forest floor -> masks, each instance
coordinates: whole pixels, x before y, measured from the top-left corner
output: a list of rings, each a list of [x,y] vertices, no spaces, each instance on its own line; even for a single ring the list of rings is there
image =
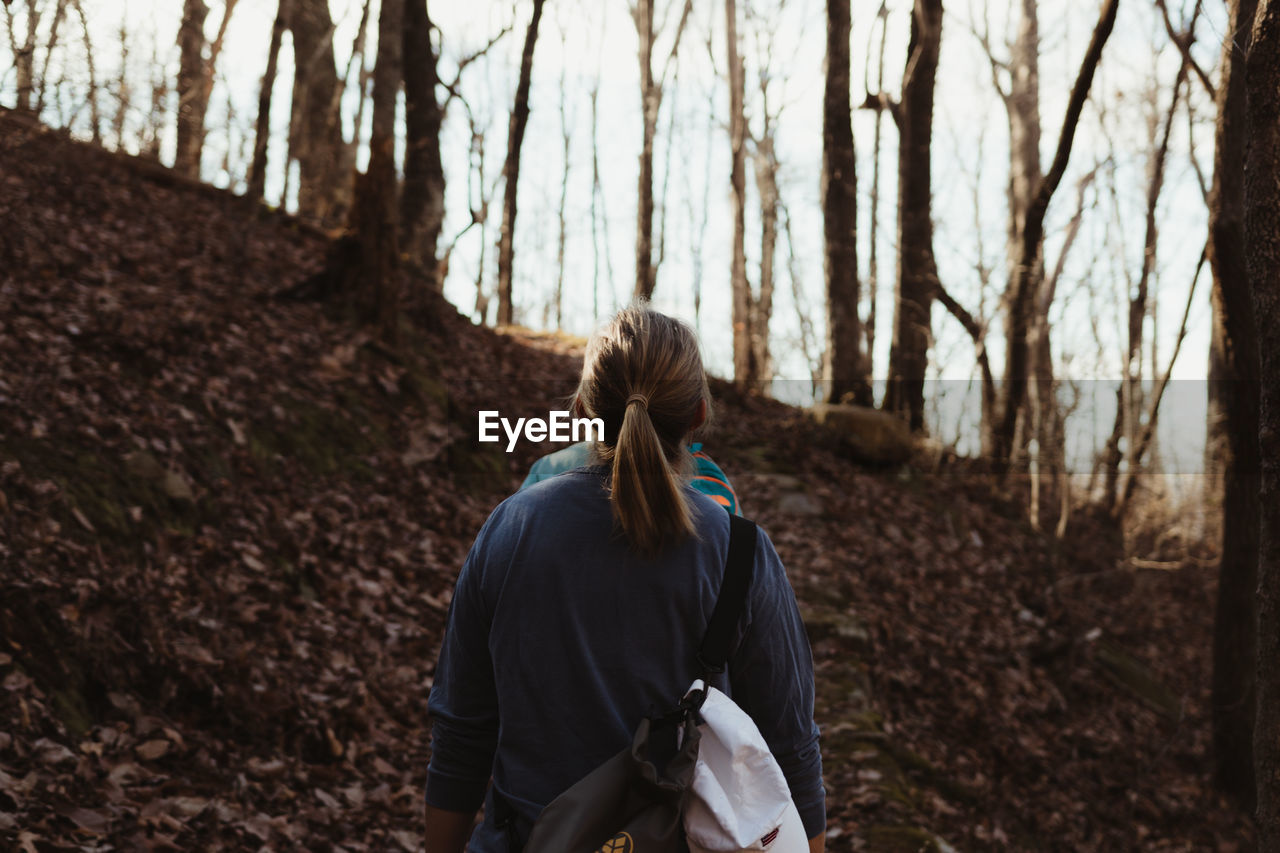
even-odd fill
[[[279,214],[249,210],[234,196],[177,180],[157,166],[77,144],[0,110],[0,722],[0,848],[18,850],[419,850],[429,729],[424,710],[454,578],[473,536],[492,507],[519,484],[536,446],[509,455],[472,442],[476,403],[501,398],[504,413],[539,414],[573,387],[581,344],[558,336],[477,328],[443,302],[417,297],[400,346],[390,350],[321,306],[271,298],[322,267],[324,239]],[[1133,567],[1106,525],[1079,516],[1062,542],[1030,529],[1022,501],[1004,498],[961,464],[868,469],[796,409],[716,384],[718,423],[708,448],[734,480],[746,513],[767,528],[788,568],[813,638],[832,850],[1251,850],[1252,830],[1208,785],[1208,695],[1214,574],[1202,558],[1165,571]]]

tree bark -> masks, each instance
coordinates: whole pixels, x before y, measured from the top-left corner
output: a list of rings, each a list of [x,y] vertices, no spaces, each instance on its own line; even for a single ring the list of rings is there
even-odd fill
[[[741,387],[751,387],[759,377],[753,349],[751,324],[752,300],[745,267],[745,135],[744,97],[745,69],[738,45],[736,0],[725,0],[727,62],[730,90],[731,195],[733,208],[733,232],[731,272],[734,380]]]
[[[773,370],[769,336],[775,280],[775,260],[778,234],[779,196],[777,181],[779,165],[774,148],[772,124],[767,119],[761,140],[757,143],[754,159],[754,172],[759,197],[761,224],[759,295],[754,304],[751,326],[753,337],[754,360],[759,377],[767,381],[772,379]]]
[[[654,143],[662,93],[655,83],[652,67],[652,55],[654,36],[654,0],[638,0],[633,11],[639,42],[642,130],[642,141],[639,164],[638,189],[635,292],[637,297],[646,300],[651,298],[655,284],[655,273],[652,260],[652,238],[654,211],[653,182]]]
[[[509,123],[507,156],[504,168],[504,199],[498,263],[498,325],[507,325],[513,322],[512,282],[514,251],[513,241],[517,209],[517,196],[521,149],[529,115],[529,93],[534,52],[544,0],[534,0],[533,12],[526,34],[522,55],[519,80]]]
[[[878,237],[880,214],[880,184],[883,110],[875,109],[874,117],[873,168],[870,201],[868,278],[868,311],[865,325],[866,351],[864,374],[869,377],[873,372],[879,284]],[[887,34],[888,5],[882,0],[878,15],[880,36],[877,57],[876,94],[883,93],[883,87]],[[868,382],[868,392],[864,397],[864,404],[871,405]]]
[[[826,60],[823,113],[823,159],[820,191],[824,222],[824,266],[827,339],[823,361],[823,375],[826,400],[839,403],[848,397],[860,405],[871,405],[872,398],[867,365],[862,353],[862,328],[858,312],[859,296],[856,243],[856,154],[851,122],[850,83],[850,38],[851,16],[849,0],[828,0],[826,7]]]
[[[898,271],[893,335],[884,408],[907,420],[913,432],[924,430],[924,385],[931,332],[930,313],[938,279],[932,245],[933,229],[931,214],[931,139],[935,83],[943,18],[942,0],[915,0],[902,93],[899,164]]]
[[[88,101],[90,112],[91,134],[91,143],[101,146],[103,142],[101,132],[102,119],[99,100],[99,88],[94,57],[94,51],[88,21],[81,0],[72,0],[72,4],[78,15],[81,24],[82,36],[86,54],[86,62],[89,79]]]
[[[1256,723],[1254,733],[1259,853],[1280,853],[1280,231],[1276,230],[1280,217],[1280,1],[1259,0],[1246,65],[1246,104],[1248,151],[1245,172],[1245,233],[1252,304],[1259,336],[1260,380],[1259,458],[1261,462],[1259,553],[1257,573]]]
[[[657,265],[653,256],[653,224],[655,209],[653,186],[654,141],[668,72],[677,53],[682,36],[693,6],[692,0],[686,0],[660,80],[655,78],[652,61],[655,37],[654,12],[655,0],[636,0],[633,15],[639,40],[642,128],[642,141],[639,167],[638,190],[635,294],[638,299],[650,300],[656,283]]]
[[[278,57],[287,15],[287,0],[279,0],[272,31],[267,64],[260,88],[254,147],[247,193],[248,198],[255,202],[261,201],[264,195],[268,144],[270,136],[271,104],[277,72]]]
[[[112,119],[112,135],[116,151],[124,150],[123,136],[125,119],[132,104],[132,91],[129,83],[127,71],[129,67],[128,59],[129,54],[128,32],[123,21],[117,34],[120,41],[119,70],[115,81],[116,87],[116,109]]]
[[[1222,541],[1213,648],[1212,707],[1215,780],[1220,787],[1250,811],[1255,797],[1252,742],[1254,727],[1256,632],[1254,599],[1258,556],[1258,361],[1257,338],[1246,268],[1244,163],[1247,149],[1245,58],[1248,54],[1256,0],[1231,0],[1229,25],[1222,54],[1215,139],[1215,167],[1210,199],[1209,258],[1213,275],[1212,301],[1216,339],[1221,348],[1221,380],[1211,384],[1210,393],[1226,413]]]
[[[561,179],[558,209],[557,258],[557,276],[554,299],[555,329],[563,329],[563,289],[566,276],[567,222],[567,205],[571,171],[571,126],[572,122],[568,106],[567,71],[562,63],[560,83],[560,124],[563,167]],[[567,51],[567,31],[562,25],[560,29],[562,53]]]
[[[1021,0],[1018,30],[1010,55],[1010,89],[1004,98],[1010,141],[1010,170],[1007,191],[1009,207],[1007,254],[1008,281],[1005,294],[1013,293],[1022,250],[1021,243],[1026,216],[1043,175],[1040,151],[1042,137],[1038,65],[1039,51],[1038,0]],[[1025,448],[1037,471],[1033,481],[1033,497],[1038,498],[1040,476],[1047,462],[1051,467],[1058,456],[1052,351],[1048,314],[1052,300],[1046,290],[1042,244],[1036,259],[1030,286],[1036,298],[1027,300],[1028,372],[1032,379],[1027,410],[1022,414],[1029,428],[1023,430],[1024,439],[1014,451]],[[1006,336],[1013,327],[1012,317],[1007,311],[1004,319]],[[1031,516],[1033,525],[1038,525],[1038,507],[1034,498]],[[996,413],[986,409],[984,419],[989,428]]]
[[[184,0],[183,13],[179,31],[180,66],[177,81],[177,141],[174,168],[179,174],[192,179],[199,179],[206,103],[203,98],[206,69],[204,54],[205,45],[204,26],[210,8],[201,0]]]
[[[28,112],[31,108],[31,100],[34,88],[36,39],[39,25],[42,15],[36,0],[27,0],[27,30],[25,41],[20,45],[14,43],[14,65],[16,77],[16,109]],[[13,39],[12,28],[9,33]]]
[[[403,194],[401,200],[401,246],[406,257],[425,271],[433,289],[439,293],[443,288],[437,257],[437,248],[444,217],[445,180],[440,147],[440,131],[443,118],[443,108],[435,94],[438,83],[437,60],[431,40],[432,25],[426,0],[407,0],[403,38],[406,143]]]
[[[383,0],[379,18],[378,52],[374,74],[369,165],[358,181],[348,226],[359,247],[358,262],[347,272],[361,320],[376,323],[386,338],[393,341],[397,338],[398,289],[395,275],[398,259],[398,186],[395,161],[395,126],[397,99],[402,77],[402,30],[406,0]]]
[[[334,26],[330,16],[327,0],[292,0],[289,5],[289,28],[293,37],[295,64],[290,140],[290,157],[299,163],[298,213],[303,218],[326,228],[343,221],[344,207],[349,201],[352,176],[340,174],[341,149],[344,144],[337,107],[338,80],[333,47]]]
[[[1001,475],[1007,470],[1011,456],[1019,411],[1025,398],[1028,370],[1028,322],[1026,302],[1032,294],[1042,246],[1044,217],[1051,199],[1060,183],[1068,162],[1080,116],[1105,44],[1113,30],[1118,9],[1118,0],[1105,0],[1101,13],[1072,89],[1050,172],[1041,179],[1024,221],[1021,254],[1016,270],[1017,274],[1009,301],[1008,310],[1013,320],[1009,331],[1002,410],[992,438],[994,468]]]

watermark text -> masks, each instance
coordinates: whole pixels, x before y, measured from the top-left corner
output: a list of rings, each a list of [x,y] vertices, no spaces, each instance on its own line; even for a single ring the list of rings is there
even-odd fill
[[[517,418],[513,421],[503,417],[495,410],[480,410],[478,414],[478,441],[483,442],[498,442],[502,440],[499,430],[505,434],[507,442],[506,452],[511,453],[522,434],[527,441],[538,443],[545,441],[559,442],[604,441],[604,423],[602,418],[572,418],[569,411],[559,410],[548,411],[548,419],[536,418]]]

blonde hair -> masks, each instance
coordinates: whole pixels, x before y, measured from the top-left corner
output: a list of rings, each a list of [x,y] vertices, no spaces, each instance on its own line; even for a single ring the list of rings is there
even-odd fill
[[[667,544],[694,533],[692,511],[682,485],[692,472],[690,454],[683,451],[683,441],[693,430],[700,402],[706,401],[705,423],[710,420],[710,395],[696,335],[687,324],[653,310],[643,303],[623,309],[588,342],[582,375],[574,400],[585,416],[602,418],[605,426],[604,441],[597,443],[596,454],[611,470],[610,499],[616,521],[636,551],[651,557]]]

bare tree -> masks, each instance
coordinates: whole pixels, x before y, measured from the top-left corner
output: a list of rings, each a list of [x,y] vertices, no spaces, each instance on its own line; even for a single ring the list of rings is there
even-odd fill
[[[152,76],[150,109],[143,135],[143,153],[158,162],[160,157],[162,139],[161,135],[169,94],[169,81],[158,55],[158,46],[153,38],[150,68]]]
[[[1160,406],[1187,331],[1187,325],[1200,274],[1207,259],[1207,246],[1197,263],[1188,292],[1188,297],[1169,363],[1163,375],[1159,380],[1148,404],[1145,420],[1137,437],[1131,455],[1131,469],[1120,494],[1114,515],[1118,518],[1123,518],[1135,491],[1144,457],[1152,445],[1156,431]]]
[[[16,108],[23,111],[30,110],[35,80],[35,58],[39,26],[43,13],[43,8],[40,0],[26,0],[26,31],[24,40],[19,41],[14,26],[14,19],[11,3],[4,3],[8,35],[16,74]]]
[[[1050,170],[1040,181],[1024,220],[1019,261],[1015,268],[1016,275],[1007,308],[1012,318],[1008,335],[1003,402],[991,441],[994,464],[998,473],[1007,470],[1013,449],[1017,421],[1026,393],[1029,359],[1027,301],[1031,298],[1042,251],[1044,219],[1049,204],[1061,181],[1069,159],[1079,119],[1104,47],[1114,27],[1119,0],[1105,0],[1072,90]]]
[[[384,336],[396,340],[399,293],[395,275],[398,259],[398,211],[395,136],[396,102],[402,79],[402,32],[406,0],[383,0],[379,16],[378,51],[374,74],[372,125],[368,168],[358,181],[348,226],[358,245],[358,262],[347,269],[348,283],[362,319],[377,323]]]
[[[1214,637],[1212,699],[1215,778],[1219,786],[1249,808],[1255,795],[1252,734],[1254,730],[1256,633],[1254,601],[1258,561],[1258,404],[1259,367],[1256,329],[1245,261],[1250,250],[1245,239],[1245,158],[1248,148],[1245,68],[1257,0],[1231,0],[1229,24],[1222,52],[1215,145],[1213,185],[1210,198],[1210,234],[1208,254],[1213,274],[1212,302],[1219,369],[1211,370],[1212,389],[1226,413],[1222,543]],[[1211,437],[1218,425],[1208,424]]]
[[[630,8],[639,39],[639,49],[642,119],[642,140],[639,171],[638,192],[635,295],[644,299],[651,299],[656,280],[657,264],[653,256],[653,223],[655,206],[653,191],[653,160],[654,140],[665,87],[679,48],[683,33],[693,8],[693,0],[684,0],[670,50],[663,65],[660,77],[655,79],[653,67],[653,52],[656,36],[660,29],[655,26],[655,0],[637,0]]]
[[[508,325],[514,321],[513,310],[512,284],[514,253],[514,233],[517,208],[517,197],[521,150],[529,115],[529,93],[535,45],[545,0],[534,0],[532,16],[529,23],[522,53],[519,80],[509,124],[507,157],[504,168],[504,197],[502,227],[499,245],[498,274],[498,325]]]
[[[439,83],[436,55],[431,36],[432,26],[427,3],[422,0],[410,0],[406,6],[404,36],[406,143],[403,194],[401,200],[401,246],[406,256],[426,271],[431,287],[438,292],[444,287],[437,263],[437,246],[444,219],[445,178],[440,147],[440,131],[445,111],[435,92]]]
[[[340,166],[343,141],[338,111],[340,91],[333,46],[334,24],[330,16],[327,0],[291,0],[288,7],[288,26],[293,38],[294,54],[294,74],[292,108],[289,138],[289,160],[298,162],[298,212],[303,218],[327,227],[342,222],[343,210],[350,198],[351,176],[341,174]]]
[[[41,68],[34,112],[38,115],[43,113],[50,87],[49,82],[49,70],[51,61],[58,45],[61,24],[65,17],[67,0],[55,0],[54,12],[45,46],[44,59]]]
[[[1259,0],[1246,67],[1246,124],[1249,137],[1245,176],[1245,230],[1249,274],[1260,356],[1260,451],[1261,469],[1256,668],[1257,691],[1254,754],[1257,782],[1257,821],[1260,853],[1280,853],[1280,712],[1280,580],[1280,333],[1280,235],[1275,224],[1280,220],[1280,1]]]
[[[872,182],[870,198],[868,280],[868,311],[865,325],[866,347],[865,374],[869,377],[873,372],[879,281],[879,262],[878,255],[882,129],[883,110],[876,109],[874,113]],[[887,3],[882,0],[877,16],[879,39],[877,55],[876,93],[883,92],[884,69],[886,50],[888,10]],[[869,64],[872,52],[869,44],[865,60]],[[869,102],[872,98],[872,92],[867,84],[867,96]],[[869,75],[864,68],[864,81],[869,84]]]
[[[1139,275],[1130,300],[1127,331],[1128,339],[1124,357],[1121,390],[1112,437],[1109,443],[1104,504],[1117,518],[1128,504],[1128,498],[1143,458],[1135,452],[1141,424],[1139,409],[1141,405],[1141,354],[1144,322],[1150,309],[1148,303],[1149,289],[1158,249],[1157,205],[1164,183],[1164,177],[1173,123],[1177,112],[1181,91],[1189,73],[1189,64],[1184,57],[1175,79],[1169,107],[1164,117],[1161,131],[1149,158],[1143,254]],[[1128,474],[1123,497],[1118,493],[1120,451],[1117,437],[1126,434],[1129,454]],[[1159,96],[1153,92],[1153,99]]]
[[[124,131],[127,114],[132,105],[132,90],[128,80],[129,56],[129,43],[126,19],[122,18],[118,34],[120,44],[119,69],[115,82],[115,92],[116,110],[112,120],[112,135],[116,150],[122,150],[124,146]]]
[[[204,132],[204,111],[199,103],[206,68],[204,56],[205,42],[204,28],[209,9],[203,0],[184,0],[183,13],[178,38],[180,53],[180,65],[177,80],[178,107],[177,112],[177,142],[174,167],[180,174],[195,179],[199,178],[200,158]]]
[[[746,274],[745,245],[745,140],[746,134],[744,101],[745,69],[738,42],[737,0],[725,0],[727,69],[730,93],[729,129],[731,161],[731,192],[733,224],[731,259],[732,327],[734,381],[747,388],[758,380],[758,366],[755,361],[751,330],[752,296]]]
[[[279,52],[287,19],[289,0],[278,0],[276,16],[274,20],[266,68],[260,87],[255,138],[247,195],[253,201],[261,201],[264,192],[271,117],[271,104],[277,71]]]
[[[827,400],[840,403],[847,396],[861,405],[871,405],[871,394],[866,362],[862,354],[862,331],[858,311],[859,295],[856,242],[856,158],[850,111],[850,34],[851,20],[849,0],[828,0],[826,7],[826,63],[823,112],[823,162],[820,189],[824,223],[824,265],[827,336],[823,369]]]
[[[566,272],[567,222],[567,207],[570,178],[571,131],[572,119],[568,104],[568,93],[565,64],[562,62],[560,82],[560,121],[561,149],[563,166],[557,212],[558,216],[557,249],[557,276],[554,296],[555,328],[563,329],[563,291]],[[560,28],[562,55],[567,53],[568,39],[568,29],[561,20]]]
[[[592,287],[593,321],[600,317],[600,306],[599,302],[601,253],[598,224],[603,226],[606,249],[604,253],[606,263],[609,267],[608,281],[613,282],[611,264],[607,250],[608,221],[604,203],[599,156],[599,142],[598,138],[599,120],[598,107],[601,70],[603,55],[604,32],[607,24],[606,12],[608,7],[601,5],[601,31],[598,39],[597,70],[588,93],[591,117],[592,187],[590,209],[593,261],[593,272]]]
[[[924,429],[924,384],[931,331],[930,314],[938,276],[933,251],[933,229],[931,209],[931,144],[935,80],[940,49],[943,12],[941,0],[916,0],[913,11],[901,102],[899,165],[898,268],[893,335],[884,408],[904,418],[914,432]]]
[[[94,50],[90,33],[88,19],[84,10],[82,0],[72,0],[72,4],[80,20],[87,67],[89,88],[87,97],[90,112],[91,142],[96,145],[102,145],[101,125],[102,119],[99,101],[99,87],[94,56]]]
[[[1010,145],[1009,175],[1006,190],[1008,213],[1006,237],[1006,261],[1007,277],[1003,322],[1006,341],[1018,326],[1033,340],[1028,352],[1029,372],[1034,378],[1030,393],[1031,415],[1038,423],[1028,430],[1026,412],[1019,412],[1019,434],[1011,451],[1017,453],[1025,446],[1038,457],[1052,428],[1044,429],[1046,419],[1053,421],[1055,407],[1052,402],[1053,372],[1047,313],[1052,302],[1046,297],[1042,246],[1030,274],[1029,287],[1037,296],[1024,302],[1026,316],[1016,320],[1008,309],[1017,279],[1022,252],[1022,235],[1027,213],[1042,178],[1039,73],[1039,24],[1037,0],[1020,0],[1016,36],[1010,45],[1008,59],[997,56],[992,46],[984,8],[983,31],[975,31],[990,66],[992,84],[1005,109]],[[992,397],[982,412],[984,454],[993,453],[997,418]]]

